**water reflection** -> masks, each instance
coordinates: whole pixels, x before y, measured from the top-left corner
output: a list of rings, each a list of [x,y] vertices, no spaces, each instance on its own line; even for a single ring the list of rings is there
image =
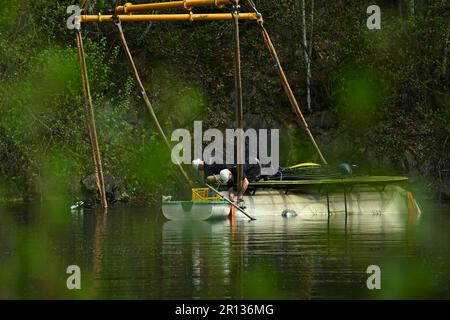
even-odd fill
[[[98,214],[96,218],[95,236],[95,240],[93,256],[93,270],[94,274],[100,274],[101,270],[101,265],[102,251],[103,253],[102,247],[103,239],[105,231],[106,223],[108,214]]]
[[[0,228],[0,298],[69,298],[82,299],[93,298],[118,299],[271,299],[354,298],[396,298],[449,297],[450,235],[450,220],[448,216],[429,209],[424,211],[421,219],[417,225],[408,224],[407,216],[401,219],[379,215],[331,215],[329,219],[320,215],[306,219],[299,217],[287,219],[277,215],[263,215],[252,223],[237,214],[235,221],[165,221],[158,208],[112,208],[107,215],[89,211],[66,214],[69,224],[60,223],[57,229],[48,217],[48,210],[20,207],[3,210]],[[82,291],[70,293],[65,286],[67,265],[78,264],[82,271]],[[366,290],[367,267],[373,264],[379,265],[383,273],[382,290],[377,292]]]
[[[168,269],[168,274],[183,274],[185,277],[174,279],[168,276],[164,294],[173,295],[172,281],[178,282],[179,287],[190,288],[193,298],[213,297],[220,292],[219,298],[291,298],[308,299],[316,296],[315,283],[321,286],[320,276],[325,273],[332,278],[348,271],[348,277],[364,275],[364,267],[354,271],[354,265],[348,263],[347,258],[355,258],[355,250],[359,250],[358,246],[369,246],[387,242],[403,241],[405,237],[406,219],[387,219],[381,215],[365,216],[355,215],[347,216],[339,215],[323,219],[302,219],[298,217],[287,219],[280,216],[264,216],[252,223],[238,217],[234,225],[227,220],[219,222],[199,221],[195,222],[181,221],[164,222],[162,240],[163,265]],[[335,264],[337,258],[343,264],[334,270],[327,263]],[[400,223],[394,226],[393,221]]]
[[[231,241],[230,224],[228,220],[211,222],[205,221],[168,221],[164,223],[162,234],[162,263],[167,269],[165,271],[168,276],[163,286],[164,294],[170,296],[179,294],[173,291],[172,283],[176,283],[179,288],[189,288],[193,298],[216,297],[230,296],[229,289],[231,282]],[[171,277],[177,274],[181,276],[173,278]]]

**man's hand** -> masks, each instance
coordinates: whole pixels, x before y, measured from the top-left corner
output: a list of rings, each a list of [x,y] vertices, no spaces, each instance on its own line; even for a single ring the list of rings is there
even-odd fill
[[[229,191],[229,200],[233,202],[236,201],[234,199],[234,195],[233,191]]]

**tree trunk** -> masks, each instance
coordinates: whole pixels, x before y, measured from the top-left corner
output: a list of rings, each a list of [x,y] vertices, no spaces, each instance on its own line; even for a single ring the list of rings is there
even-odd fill
[[[442,67],[442,78],[445,79],[447,71],[448,53],[449,49],[450,31],[450,17],[449,19],[447,31],[445,42],[444,53]]]
[[[312,76],[311,72],[312,56],[313,41],[314,23],[314,0],[311,0],[311,15],[310,13],[311,21],[310,31],[309,46],[308,62],[307,67],[307,77],[308,93],[307,91],[308,99],[308,106],[310,112],[312,108],[311,103],[311,96]]]
[[[307,76],[306,81],[307,79],[307,108],[311,113],[311,96],[310,91],[311,85],[310,87],[311,73],[311,63],[308,51],[311,52],[311,49],[308,49],[306,21],[306,11],[305,0],[302,0],[302,7],[301,9],[302,13],[302,17],[303,39],[303,43],[305,62],[306,67],[307,71]]]
[[[409,0],[409,8],[410,16],[413,18],[415,18],[415,0]]]
[[[310,28],[311,28],[310,32],[309,53],[309,58],[311,64],[312,55],[313,41],[314,21],[314,4],[315,6],[314,0],[311,0],[311,12],[310,16],[311,20],[311,24]]]

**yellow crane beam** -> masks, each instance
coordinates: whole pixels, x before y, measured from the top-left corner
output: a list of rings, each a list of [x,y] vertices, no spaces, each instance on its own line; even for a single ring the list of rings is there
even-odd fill
[[[117,16],[121,22],[129,22],[152,21],[230,21],[233,19],[233,15],[230,13],[200,14],[188,13],[190,14],[150,14],[128,15],[119,15]],[[105,22],[112,22],[114,18],[113,15],[103,15],[100,14],[96,15],[81,15],[81,23],[94,22],[100,23]],[[256,13],[240,13],[238,16],[239,20],[257,20],[257,16]]]
[[[170,9],[183,8],[187,10],[191,10],[195,7],[199,7],[214,6],[221,8],[225,5],[232,3],[232,0],[183,0],[179,1],[163,2],[156,3],[138,4],[126,3],[125,5],[116,7],[116,14],[123,13],[142,12],[156,10],[165,10]]]

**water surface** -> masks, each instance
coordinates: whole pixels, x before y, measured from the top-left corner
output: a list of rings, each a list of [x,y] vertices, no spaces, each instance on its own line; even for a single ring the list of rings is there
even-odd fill
[[[111,208],[106,216],[94,211],[71,212],[64,206],[49,205],[36,206],[14,205],[4,206],[0,211],[0,298],[72,299],[317,299],[336,298],[340,299],[391,298],[450,298],[449,282],[450,248],[450,211],[448,206],[431,206],[423,210],[422,217],[417,225],[393,224],[381,216],[353,217],[345,223],[345,216],[336,217],[332,220],[303,220],[299,217],[287,219],[277,216],[264,216],[252,223],[238,217],[234,224],[229,221],[174,222],[165,220],[159,208],[137,208],[123,207]],[[69,291],[66,286],[66,268],[70,265],[79,265],[82,276],[82,288],[78,291]],[[381,290],[367,290],[367,268],[370,264],[381,267]]]

